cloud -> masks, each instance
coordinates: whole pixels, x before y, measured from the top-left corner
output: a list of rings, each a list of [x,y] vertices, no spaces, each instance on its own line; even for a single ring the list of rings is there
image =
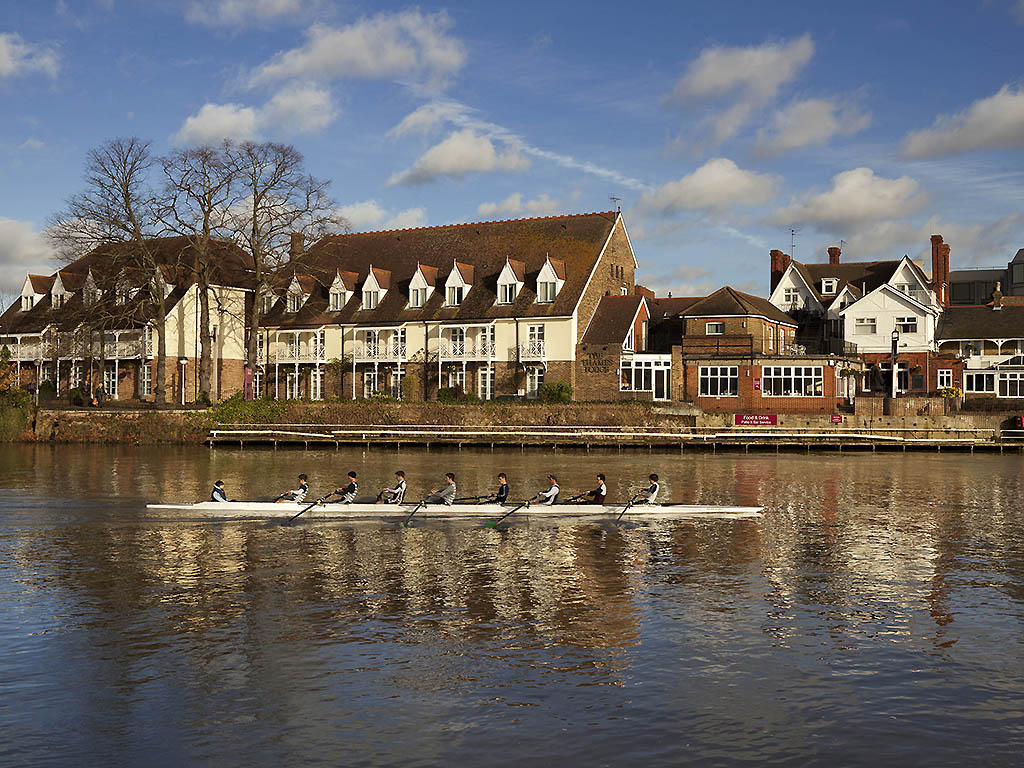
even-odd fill
[[[714,291],[717,287],[712,279],[714,274],[712,270],[704,267],[692,265],[679,265],[669,271],[652,273],[642,272],[638,275],[637,282],[652,290],[659,296],[671,295],[677,297],[705,296]]]
[[[808,146],[825,144],[836,135],[853,135],[867,128],[871,123],[871,114],[860,111],[855,105],[842,105],[827,99],[808,99],[792,102],[775,113],[771,127],[759,132],[756,149],[760,155],[775,155]]]
[[[35,72],[40,72],[52,78],[56,78],[59,67],[59,56],[55,48],[47,44],[36,44],[25,42],[21,36],[15,33],[0,33],[0,79]]]
[[[387,136],[391,139],[400,138],[410,134],[427,134],[440,125],[447,123],[457,123],[461,117],[465,115],[465,110],[455,103],[434,101],[422,105],[408,115],[397,125],[387,132]]]
[[[532,200],[523,200],[522,195],[518,192],[510,195],[500,202],[486,202],[479,205],[477,210],[479,215],[487,217],[518,215],[541,216],[554,214],[560,210],[562,204],[545,193]]]
[[[927,197],[916,180],[908,176],[892,179],[876,176],[871,168],[862,167],[842,172],[833,176],[830,190],[814,195],[809,195],[778,210],[769,218],[771,222],[778,225],[812,225],[819,229],[829,229],[841,233],[870,222],[903,218],[919,210],[927,201]]]
[[[489,138],[479,134],[469,127],[452,133],[443,141],[427,150],[409,169],[395,174],[389,179],[388,184],[420,184],[433,181],[442,176],[447,176],[460,179],[470,173],[500,171],[521,171],[529,167],[529,160],[514,143],[506,145],[504,149],[498,150]]]
[[[310,6],[318,6],[322,4],[313,0],[189,0],[185,7],[185,17],[188,22],[215,27],[238,27],[306,14],[310,11]]]
[[[814,42],[808,34],[785,43],[767,43],[761,46],[741,47],[714,47],[703,50],[665,98],[666,103],[690,105],[703,102],[733,102],[726,109],[714,113],[705,121],[711,131],[713,142],[720,143],[735,135],[757,109],[774,101],[781,87],[797,77],[814,55]]]
[[[41,233],[36,231],[31,223],[7,218],[0,217],[0,294],[14,295],[19,294],[27,272],[32,272],[49,274],[53,268],[51,263],[54,253]]]
[[[326,128],[335,118],[337,114],[329,91],[318,87],[293,84],[278,91],[264,106],[259,108],[237,104],[204,104],[196,114],[189,116],[172,140],[176,145],[198,145],[214,143],[227,139],[242,141],[256,139],[264,132],[288,134],[316,133]]]
[[[336,212],[344,218],[355,232],[384,229],[399,229],[425,226],[427,222],[426,209],[421,207],[410,208],[399,211],[394,211],[383,207],[375,200],[371,199],[341,207]]]
[[[924,158],[955,154],[980,149],[1016,148],[1024,147],[1024,89],[1004,85],[996,94],[975,102],[966,110],[955,115],[938,117],[931,128],[908,134],[903,145],[905,155]]]
[[[19,145],[18,149],[22,151],[38,151],[45,148],[45,143],[42,141],[31,136]]]
[[[733,161],[726,158],[714,158],[681,179],[664,184],[649,194],[645,194],[638,205],[640,209],[668,216],[684,211],[720,211],[736,206],[747,206],[765,204],[775,195],[777,182],[773,176],[745,170],[738,167]]]
[[[414,76],[436,87],[461,69],[467,57],[462,42],[448,33],[453,25],[451,18],[444,12],[425,14],[415,8],[397,13],[381,13],[342,27],[315,24],[308,29],[306,42],[303,46],[279,53],[254,71],[250,83],[258,85],[296,78],[311,80],[354,78],[376,79]]]

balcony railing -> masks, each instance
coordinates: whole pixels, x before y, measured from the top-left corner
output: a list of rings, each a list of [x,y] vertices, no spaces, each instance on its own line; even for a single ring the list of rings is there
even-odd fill
[[[272,362],[279,363],[307,363],[326,362],[326,351],[318,345],[314,346],[298,345],[300,346],[282,345],[272,351]]]
[[[356,362],[401,362],[407,360],[407,349],[405,343],[397,342],[358,342],[354,345],[353,356]]]
[[[519,345],[518,350],[518,357],[519,361],[542,361],[546,359],[546,351],[545,342],[541,340],[534,340]]]
[[[17,344],[12,343],[3,345],[9,350],[11,361],[24,362],[31,362],[41,358],[42,345],[37,342]]]
[[[103,354],[104,358],[109,360],[120,359],[135,359],[143,357],[144,348],[145,346],[140,339],[129,340],[105,341],[103,345]]]
[[[496,344],[491,341],[453,341],[441,340],[439,348],[439,356],[442,361],[466,361],[491,360],[496,357]]]

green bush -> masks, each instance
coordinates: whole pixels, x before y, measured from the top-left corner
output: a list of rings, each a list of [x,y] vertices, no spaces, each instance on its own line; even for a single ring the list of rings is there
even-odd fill
[[[267,424],[279,421],[286,409],[285,401],[259,399],[246,401],[240,392],[223,401],[210,409],[209,413],[215,424]]]
[[[549,403],[567,403],[571,401],[572,393],[571,385],[564,382],[545,382],[540,385],[538,389],[538,397],[542,402]]]
[[[70,403],[75,406],[82,406],[86,404],[85,394],[81,388],[77,387],[70,389],[68,397]]]
[[[53,400],[56,396],[56,385],[52,380],[46,379],[39,384],[39,396],[40,400]]]
[[[456,403],[459,398],[459,388],[442,388],[438,390],[437,399],[439,402],[446,403]]]

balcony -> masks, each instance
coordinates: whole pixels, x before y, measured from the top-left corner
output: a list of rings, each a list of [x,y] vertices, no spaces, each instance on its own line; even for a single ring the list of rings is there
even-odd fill
[[[518,360],[521,362],[538,361],[542,361],[546,360],[546,349],[544,340],[532,340],[518,346]]]
[[[6,347],[10,354],[10,360],[13,362],[32,362],[41,358],[41,352],[43,352],[43,346],[38,342],[31,342],[19,344],[13,343],[0,345],[0,347]]]
[[[145,344],[140,339],[134,339],[130,340],[105,341],[103,345],[103,357],[108,360],[127,359],[136,359],[144,357]]]
[[[353,351],[353,357],[356,362],[404,362],[407,358],[407,349],[405,343],[394,341],[396,342],[356,342]]]
[[[326,350],[318,346],[298,345],[282,345],[273,350],[271,356],[271,363],[326,363]]]
[[[441,340],[439,348],[439,356],[441,361],[450,362],[475,361],[488,361],[496,358],[496,346],[494,342],[488,341],[453,341]]]

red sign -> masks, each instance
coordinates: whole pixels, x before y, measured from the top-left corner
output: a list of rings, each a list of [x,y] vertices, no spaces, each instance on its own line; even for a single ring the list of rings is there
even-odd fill
[[[833,414],[830,418],[832,424],[842,424],[844,421],[844,415]]]
[[[758,376],[753,379],[753,391],[761,391],[761,380]]]
[[[773,414],[735,414],[735,426],[772,426],[777,425],[777,415]]]

